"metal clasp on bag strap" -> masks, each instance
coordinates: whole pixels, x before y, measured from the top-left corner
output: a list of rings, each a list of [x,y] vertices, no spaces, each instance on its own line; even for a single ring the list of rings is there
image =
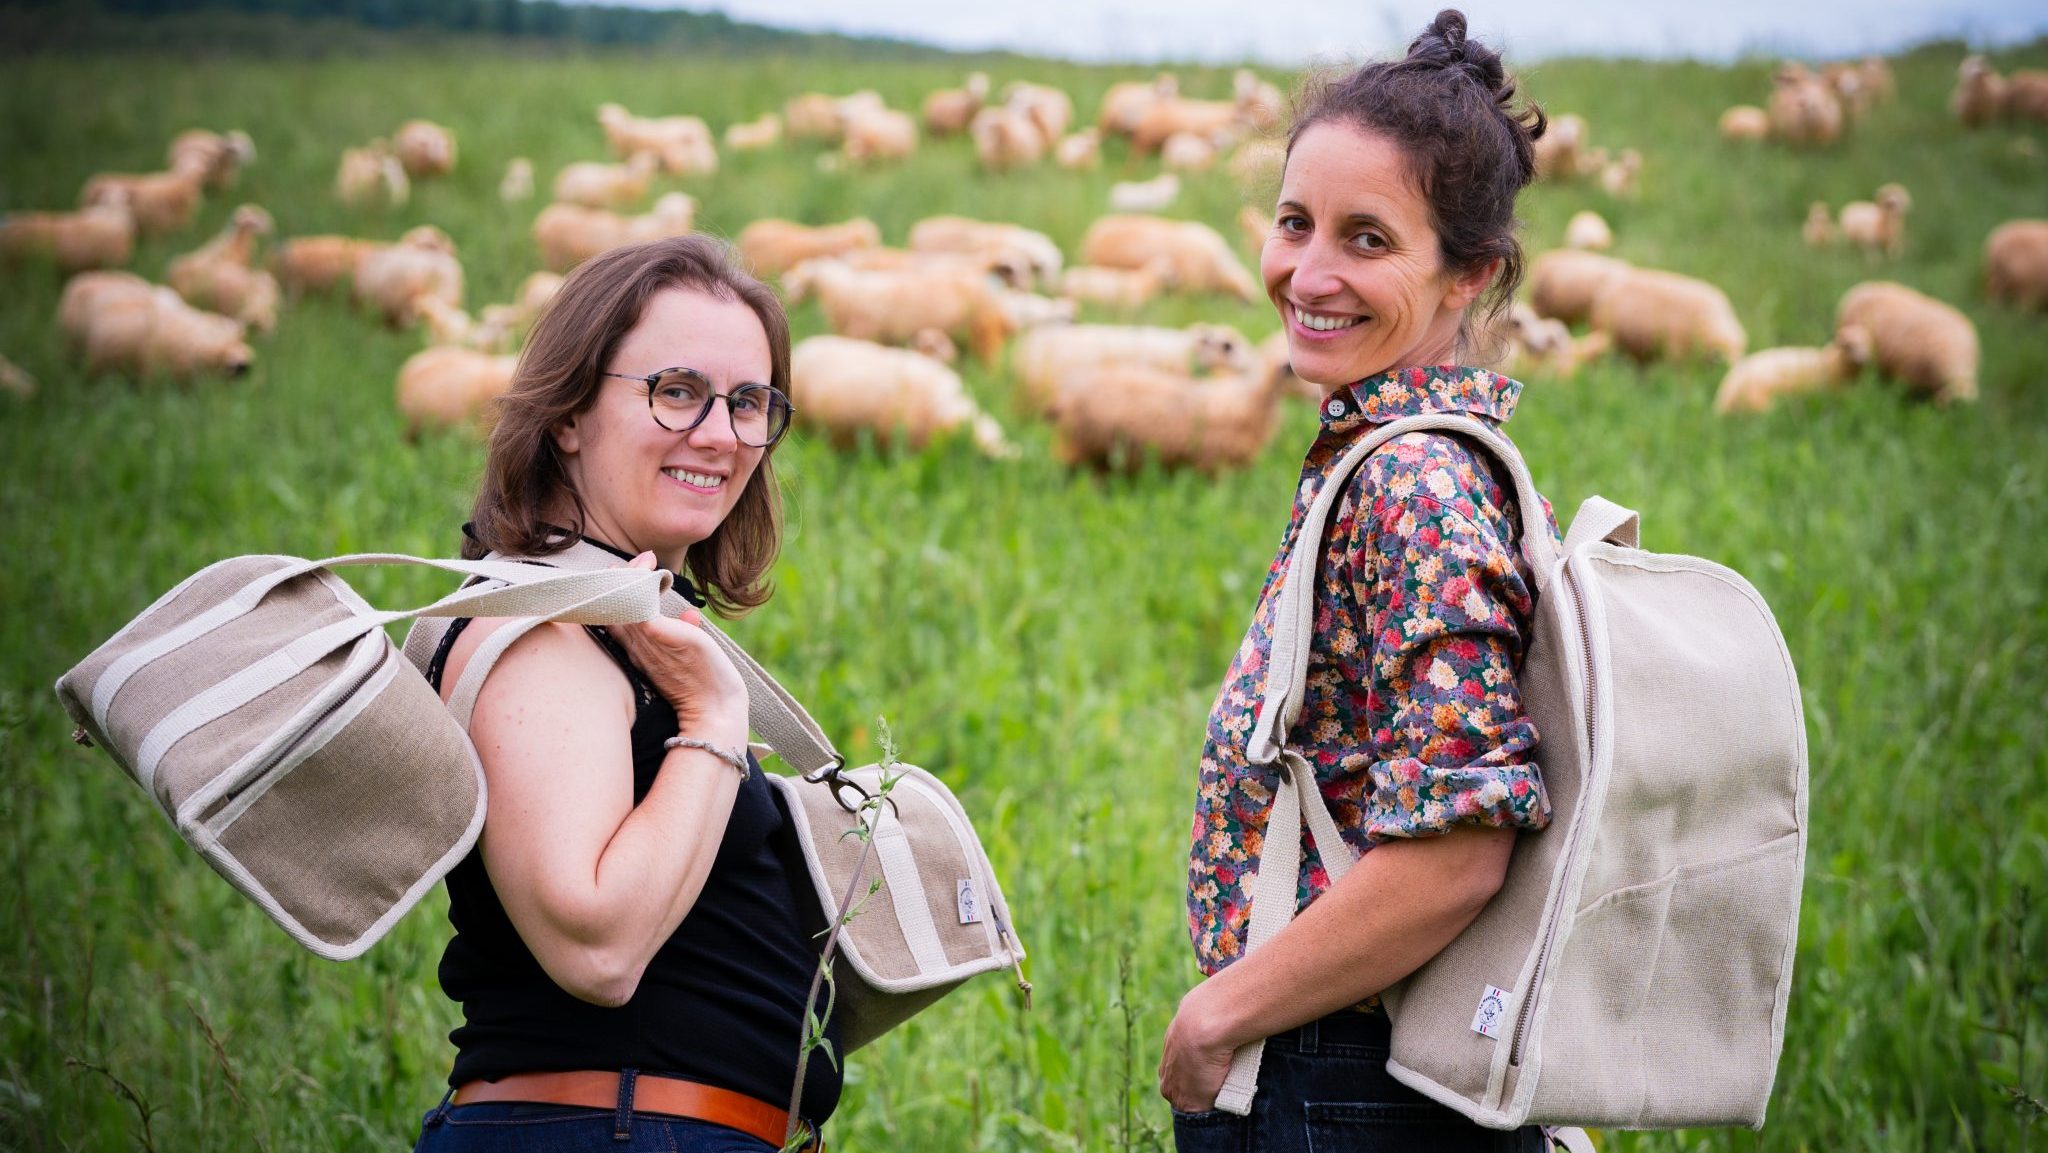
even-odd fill
[[[846,762],[842,754],[834,752],[832,762],[826,767],[804,777],[806,781],[825,785],[830,791],[836,803],[849,814],[856,814],[874,797],[861,783],[843,774]],[[842,793],[846,789],[850,789],[860,797],[860,802],[850,804]]]

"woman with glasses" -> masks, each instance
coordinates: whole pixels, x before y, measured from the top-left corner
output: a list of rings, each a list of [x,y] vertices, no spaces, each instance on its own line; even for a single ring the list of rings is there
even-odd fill
[[[486,819],[477,847],[447,878],[453,936],[439,966],[443,990],[463,1008],[448,1096],[425,1116],[419,1150],[625,1149],[756,1150],[781,1147],[796,1069],[809,981],[818,956],[800,859],[788,856],[787,813],[748,752],[747,690],[694,611],[628,628],[543,624],[517,639],[488,670],[469,725],[489,786]],[[670,569],[692,603],[730,616],[764,604],[781,525],[772,450],[789,423],[789,326],[773,293],[735,268],[718,242],[689,236],[609,251],[577,268],[535,328],[497,415],[464,555],[493,553],[545,563],[569,550],[604,550],[620,564]],[[429,674],[446,697],[502,620],[459,621],[443,635]],[[834,1110],[841,1083],[832,1062],[810,1061],[800,1109],[812,1132]]]

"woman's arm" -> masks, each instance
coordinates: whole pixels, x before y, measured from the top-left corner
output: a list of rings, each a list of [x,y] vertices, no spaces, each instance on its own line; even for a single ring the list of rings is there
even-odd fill
[[[469,728],[484,767],[489,796],[481,846],[487,871],[513,925],[552,980],[579,999],[613,1007],[630,999],[649,960],[693,906],[716,855],[741,781],[730,765],[701,750],[672,748],[645,799],[634,805],[630,731],[634,717],[633,690],[621,671],[578,626],[550,624],[537,627],[512,645],[489,673]],[[694,695],[682,732],[728,748],[745,747],[746,694],[723,657],[710,650],[720,665],[697,677],[696,693],[679,691],[690,676],[668,669],[657,676],[636,651],[636,661],[668,696]],[[685,664],[704,655],[687,646],[709,640],[696,628],[671,620],[614,633],[655,632],[659,649],[683,648]],[[442,684],[452,688],[471,652],[504,621],[478,620],[457,639]],[[646,650],[644,634],[628,644]]]
[[[1513,830],[1462,825],[1440,836],[1378,845],[1268,943],[1186,993],[1167,1032],[1160,1072],[1160,1092],[1178,1109],[1192,1113],[1212,1108],[1236,1048],[1364,1000],[1406,977],[1452,941],[1473,920],[1503,882],[1514,835]]]

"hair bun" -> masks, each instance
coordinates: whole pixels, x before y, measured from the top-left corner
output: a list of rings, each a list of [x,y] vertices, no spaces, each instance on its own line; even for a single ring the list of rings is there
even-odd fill
[[[1465,15],[1458,9],[1447,8],[1440,11],[1430,25],[1409,44],[1407,55],[1408,62],[1463,72],[1484,87],[1499,103],[1513,96],[1514,88],[1509,80],[1500,54],[1482,44],[1468,39],[1468,25]]]

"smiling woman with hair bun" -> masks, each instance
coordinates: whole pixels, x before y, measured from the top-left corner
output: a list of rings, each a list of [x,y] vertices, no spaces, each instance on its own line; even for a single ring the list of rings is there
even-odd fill
[[[1284,323],[1293,371],[1322,390],[1320,429],[1306,453],[1291,521],[1209,719],[1194,815],[1188,891],[1189,929],[1204,980],[1184,997],[1165,1037],[1159,1089],[1172,1105],[1180,1153],[1250,1149],[1541,1150],[1540,1130],[1488,1131],[1392,1080],[1386,1069],[1390,1022],[1377,996],[1430,959],[1467,926],[1503,883],[1517,830],[1544,827],[1549,809],[1532,755],[1538,735],[1522,709],[1517,683],[1535,589],[1521,552],[1518,508],[1490,459],[1453,436],[1418,432],[1389,441],[1351,476],[1320,540],[1298,541],[1308,504],[1350,445],[1397,418],[1435,412],[1467,414],[1497,426],[1513,413],[1522,385],[1471,363],[1487,322],[1504,308],[1523,272],[1514,200],[1532,178],[1543,113],[1521,104],[1499,54],[1469,37],[1462,13],[1443,10],[1400,58],[1310,78],[1296,98],[1282,185],[1260,261],[1265,291]],[[1282,576],[1297,548],[1320,549],[1305,702],[1284,743],[1308,761],[1357,865],[1333,886],[1311,838],[1297,882],[1300,915],[1255,952],[1247,952],[1250,894],[1280,778],[1274,766],[1250,764]],[[1249,1116],[1214,1108],[1235,1050],[1264,1038],[1267,1044]]]

